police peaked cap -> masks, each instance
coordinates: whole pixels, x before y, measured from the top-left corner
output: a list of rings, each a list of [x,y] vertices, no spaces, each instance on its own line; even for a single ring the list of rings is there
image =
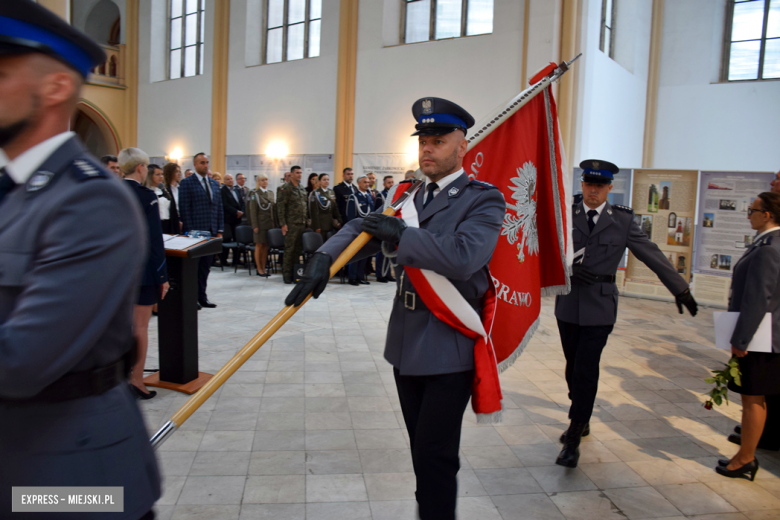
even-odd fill
[[[65,64],[79,73],[85,79],[92,68],[106,61],[106,54],[100,45],[49,10],[30,0],[0,0],[0,55],[17,54],[25,54],[35,52],[43,53]]]
[[[583,170],[581,180],[584,182],[599,184],[611,184],[615,174],[619,173],[619,168],[614,164],[610,162],[601,160],[583,160],[579,166]]]
[[[460,128],[464,133],[475,124],[475,120],[465,109],[450,101],[441,98],[427,97],[418,100],[414,103],[412,109],[413,115],[417,123],[415,127],[417,131],[411,136],[426,135],[444,135]]]

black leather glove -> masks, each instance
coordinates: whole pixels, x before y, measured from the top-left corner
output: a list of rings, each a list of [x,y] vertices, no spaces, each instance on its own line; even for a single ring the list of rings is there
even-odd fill
[[[401,239],[403,233],[407,227],[406,223],[402,219],[378,213],[372,213],[363,219],[362,224],[362,230],[371,234],[379,240],[393,244],[397,244]]]
[[[697,303],[691,294],[689,289],[687,289],[675,297],[677,307],[680,314],[683,314],[683,305],[687,308],[691,316],[696,316],[698,308]]]
[[[303,274],[285,300],[286,305],[300,306],[310,293],[315,299],[323,292],[330,278],[330,268],[332,260],[329,254],[324,252],[318,252],[309,259]]]
[[[577,285],[583,285],[588,286],[593,285],[596,281],[596,274],[586,267],[581,264],[576,264],[572,265],[573,273],[571,277],[572,284]]]

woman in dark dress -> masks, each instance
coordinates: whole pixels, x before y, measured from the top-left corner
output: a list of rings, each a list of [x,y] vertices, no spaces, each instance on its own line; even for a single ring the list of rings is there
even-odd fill
[[[163,177],[164,187],[162,196],[167,198],[170,202],[169,213],[169,219],[163,222],[163,233],[167,234],[176,235],[181,233],[182,226],[178,212],[178,194],[179,180],[181,176],[181,169],[179,165],[175,163],[167,163],[163,168]]]
[[[149,250],[147,256],[141,259],[143,265],[139,297],[133,313],[134,333],[137,342],[136,359],[130,375],[130,390],[140,399],[149,399],[155,396],[156,392],[148,392],[143,380],[144,367],[148,346],[148,328],[153,306],[160,300],[164,298],[169,288],[160,216],[157,195],[143,184],[147,177],[149,160],[147,154],[138,148],[128,148],[120,151],[118,155],[119,165],[126,183],[138,198],[143,213],[146,219],[148,227]]]
[[[759,464],[754,455],[766,421],[766,396],[780,394],[780,224],[780,193],[763,192],[754,200],[748,212],[751,226],[757,233],[751,246],[734,266],[728,311],[740,313],[731,341],[733,355],[738,358],[741,375],[741,386],[729,382],[729,390],[742,394],[743,407],[740,450],[730,459],[719,460],[716,470],[719,474],[733,478],[749,476],[750,480],[754,480]],[[771,313],[772,333],[772,352],[746,351],[766,313]]]

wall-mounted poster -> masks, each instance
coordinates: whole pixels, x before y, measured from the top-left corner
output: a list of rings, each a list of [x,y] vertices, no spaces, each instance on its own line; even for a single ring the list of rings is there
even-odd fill
[[[675,270],[689,282],[691,278],[691,264],[694,241],[694,225],[698,171],[655,170],[635,169],[633,173],[632,192],[632,207],[635,212],[635,220],[643,231],[661,250]],[[637,296],[649,296],[672,300],[672,296],[654,273],[629,252],[624,293]]]
[[[383,178],[389,175],[393,176],[395,183],[397,184],[404,179],[405,172],[409,170],[417,170],[419,167],[418,157],[405,154],[353,154],[353,168],[355,179],[367,173],[372,172],[377,176],[377,183],[381,186]]]
[[[698,227],[696,241],[696,257],[693,269],[695,274],[693,292],[697,300],[711,305],[724,306],[728,304],[728,295],[733,267],[751,244],[755,234],[747,217],[747,210],[752,202],[759,193],[770,190],[770,183],[776,175],[770,172],[701,172],[699,194]]]
[[[267,175],[269,179],[268,189],[275,192],[276,188],[282,184],[285,171],[289,171],[291,166],[295,165],[304,167],[305,156],[301,155],[289,155],[280,159],[274,159],[270,158],[265,155],[228,155],[226,158],[226,172],[234,176],[239,173],[243,173],[247,178],[247,182],[246,186],[254,190],[256,186],[256,175],[262,172]],[[306,182],[305,174],[302,182]]]

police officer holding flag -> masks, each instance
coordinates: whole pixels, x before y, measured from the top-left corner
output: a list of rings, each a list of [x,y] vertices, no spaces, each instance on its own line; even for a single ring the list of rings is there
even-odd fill
[[[161,494],[157,465],[138,406],[129,389],[126,378],[132,363],[132,308],[138,297],[140,274],[148,242],[140,208],[131,191],[88,152],[68,128],[83,84],[91,69],[107,59],[101,47],[48,10],[29,0],[0,1],[0,280],[0,518],[11,518],[12,486],[115,486],[123,488],[123,512],[59,513],[51,518],[112,518],[132,520],[153,518],[152,506]]]
[[[612,187],[613,176],[619,172],[618,166],[606,161],[586,160],[581,163],[583,198],[572,206],[572,237],[575,255],[570,294],[556,297],[555,312],[566,362],[565,375],[572,403],[569,412],[570,426],[560,439],[564,445],[555,464],[576,468],[580,454],[579,448],[581,437],[589,434],[589,421],[592,414],[598,386],[600,356],[617,319],[618,290],[615,280],[616,271],[627,247],[635,256],[652,270],[675,297],[679,313],[684,305],[694,317],[697,312],[697,305],[689,290],[688,285],[657,246],[643,233],[633,218],[633,210],[624,206],[610,204],[607,199]]]
[[[300,305],[311,291],[316,298],[328,284],[330,263],[364,230],[374,237],[352,260],[359,260],[379,252],[382,240],[397,251],[398,289],[388,327],[384,358],[393,365],[396,385],[411,446],[412,459],[417,482],[416,498],[421,519],[449,520],[455,518],[459,461],[458,455],[463,414],[471,396],[475,377],[474,353],[475,341],[438,319],[426,305],[405,271],[411,267],[430,270],[445,277],[479,315],[482,308],[482,298],[492,282],[487,267],[499,237],[506,205],[503,195],[492,185],[469,179],[461,164],[467,150],[466,131],[475,124],[473,117],[455,103],[439,98],[422,98],[413,105],[419,148],[420,168],[428,179],[412,201],[417,212],[419,227],[407,226],[402,219],[375,213],[352,220],[313,255],[301,280],[286,299],[286,305]]]

